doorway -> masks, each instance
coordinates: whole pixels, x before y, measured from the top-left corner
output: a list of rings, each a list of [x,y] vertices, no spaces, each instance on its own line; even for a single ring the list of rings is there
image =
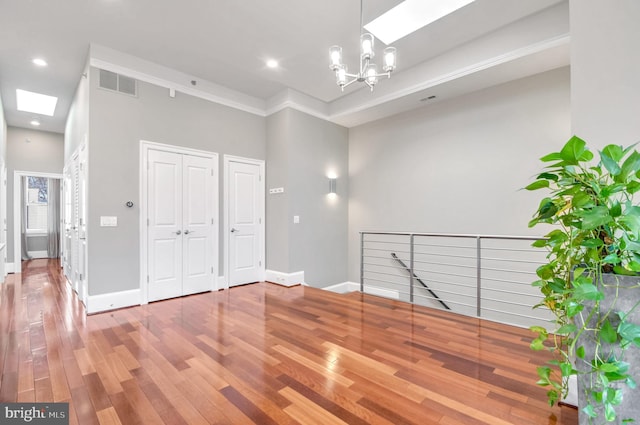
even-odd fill
[[[174,146],[164,145],[148,142],[141,142],[142,175],[141,182],[141,230],[141,288],[143,303],[213,290],[218,267],[218,167],[217,154]]]
[[[264,221],[265,211],[265,202],[264,161],[224,155],[224,168],[225,184],[224,189],[225,223],[224,229],[225,235],[224,255],[227,286],[235,286],[264,280],[265,270],[265,225]]]
[[[18,266],[25,260],[40,258],[60,258],[61,204],[61,185],[62,175],[57,174],[20,171],[14,171],[14,268],[19,272]]]

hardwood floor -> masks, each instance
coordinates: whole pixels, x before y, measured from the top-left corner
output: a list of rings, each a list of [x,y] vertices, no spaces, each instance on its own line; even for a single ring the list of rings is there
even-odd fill
[[[357,293],[342,295],[306,287],[285,288],[272,284],[260,283],[85,317],[82,306],[61,277],[57,261],[35,260],[28,263],[23,274],[10,275],[0,292],[0,357],[1,374],[0,401],[70,402],[70,424],[371,424],[491,424],[577,424],[577,410],[547,406],[544,389],[535,386],[535,365],[541,360],[527,348],[531,336],[528,331]]]

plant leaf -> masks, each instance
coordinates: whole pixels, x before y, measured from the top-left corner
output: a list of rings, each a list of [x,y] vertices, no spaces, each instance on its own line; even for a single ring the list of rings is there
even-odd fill
[[[608,151],[604,150],[600,152],[601,161],[604,166],[609,172],[612,176],[618,176],[621,172],[621,168],[618,164],[616,160],[611,157]],[[621,155],[621,148],[620,153]]]
[[[576,299],[581,300],[600,300],[604,299],[604,294],[600,291],[592,284],[581,284],[574,289],[574,295]]]
[[[611,344],[617,341],[617,336],[618,336],[615,330],[608,319],[606,319],[602,326],[600,330],[601,336],[604,342]]]
[[[542,188],[548,188],[549,186],[549,181],[547,180],[538,180],[534,182],[525,187],[526,190],[531,190],[529,191],[536,190]]]

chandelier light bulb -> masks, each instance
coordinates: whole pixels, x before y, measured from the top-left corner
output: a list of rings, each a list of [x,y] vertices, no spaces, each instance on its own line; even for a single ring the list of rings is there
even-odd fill
[[[330,69],[336,71],[339,66],[342,62],[342,48],[339,46],[332,46],[330,49]]]
[[[383,71],[389,73],[396,69],[396,49],[393,47],[387,47],[384,51],[383,55],[384,59]]]
[[[363,59],[371,59],[374,55],[374,39],[372,34],[368,33],[361,34],[361,55]]]
[[[378,81],[377,66],[374,64],[369,64],[369,65],[366,72],[366,81],[368,82],[370,86],[374,86]],[[370,88],[373,90],[373,87]]]
[[[342,64],[337,66],[336,72],[337,84],[341,87],[342,87],[346,84],[347,80],[347,68],[346,66]]]

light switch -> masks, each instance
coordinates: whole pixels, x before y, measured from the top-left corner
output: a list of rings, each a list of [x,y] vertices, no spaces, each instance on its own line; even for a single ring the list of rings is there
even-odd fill
[[[298,215],[294,215],[296,216],[293,216],[293,223],[295,224],[299,224],[300,222],[300,217]]]
[[[103,227],[117,227],[117,216],[100,216],[100,226]]]

